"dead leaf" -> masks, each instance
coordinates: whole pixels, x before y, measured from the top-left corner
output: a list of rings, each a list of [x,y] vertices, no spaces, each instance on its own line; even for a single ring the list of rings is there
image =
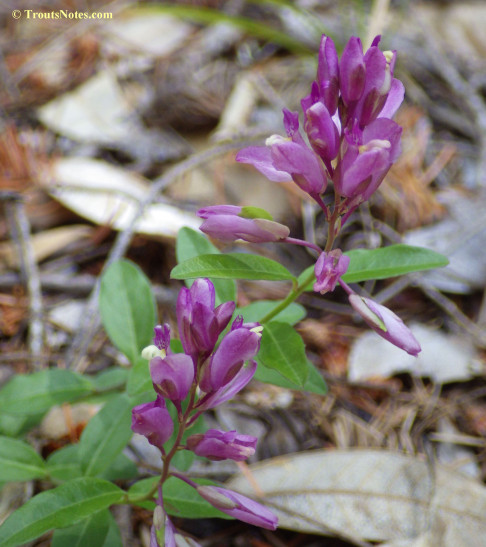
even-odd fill
[[[421,324],[410,324],[410,329],[421,345],[422,350],[417,357],[413,357],[385,340],[372,331],[368,331],[361,335],[354,343],[348,356],[348,379],[352,382],[361,382],[376,378],[388,378],[398,373],[407,372],[418,377],[429,377],[435,382],[440,384],[456,381],[465,381],[482,372],[483,368],[477,352],[472,342],[463,337],[449,335]]]
[[[467,294],[476,289],[483,289],[486,285],[486,255],[484,251],[486,244],[486,223],[484,212],[486,205],[486,195],[480,194],[467,196],[452,190],[447,193],[443,192],[440,197],[445,206],[449,209],[450,215],[436,224],[410,231],[405,234],[403,242],[412,245],[426,247],[444,254],[449,260],[449,265],[423,274],[423,278],[437,288],[448,292]]]
[[[146,179],[102,161],[79,157],[58,159],[43,174],[42,181],[51,196],[79,215],[97,224],[110,226],[117,230],[122,230],[129,226],[141,200],[145,199],[149,191],[149,185]],[[186,225],[197,230],[201,222],[195,215],[181,210],[174,206],[163,203],[153,203],[146,208],[144,213],[136,223],[136,232],[155,236],[175,237],[179,229]]]
[[[134,10],[129,10],[118,17],[116,21],[111,21],[100,29],[106,34],[105,39],[109,48],[113,48],[118,41],[118,48],[130,49],[132,54],[137,52],[155,56],[168,55],[180,46],[192,31],[193,26],[188,23],[169,15],[152,11],[148,14],[138,13]]]
[[[442,538],[434,538],[433,546],[450,547],[483,547],[486,534],[486,488],[478,482],[444,467],[436,466],[432,475],[430,466],[422,459],[400,453],[368,449],[364,450],[318,450],[278,457],[250,466],[251,474],[266,498],[262,501],[277,513],[281,527],[302,532],[341,536],[356,541],[393,541],[417,539],[433,525],[435,519],[440,519],[445,528]],[[255,497],[255,492],[244,476],[238,474],[225,485],[243,494]]]
[[[55,228],[38,233],[31,236],[31,242],[36,262],[39,262],[64,248],[68,245],[91,235],[93,228],[86,225],[69,225]],[[17,268],[19,265],[19,258],[17,246],[12,241],[0,243],[0,271],[3,264],[11,268]]]

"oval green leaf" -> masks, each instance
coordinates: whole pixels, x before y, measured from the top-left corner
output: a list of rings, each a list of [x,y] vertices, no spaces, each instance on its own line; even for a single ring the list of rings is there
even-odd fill
[[[119,488],[110,482],[90,477],[85,477],[62,484],[51,490],[43,492],[33,497],[25,504],[14,512],[0,527],[0,547],[16,547],[33,540],[52,529],[70,526],[105,508],[116,503],[121,503],[125,497],[125,493]]]
[[[293,280],[294,276],[283,266],[277,262],[265,257],[251,254],[239,253],[228,253],[230,254],[210,255],[201,255],[185,261],[178,265],[172,270],[171,275],[172,279],[183,279],[201,277],[205,277],[221,279],[271,280],[276,281]]]
[[[254,376],[255,379],[261,382],[270,384],[289,389],[314,393],[325,396],[328,390],[327,386],[321,374],[309,360],[307,360],[308,375],[307,379],[302,387],[292,382],[273,369],[267,368],[264,366],[259,366]]]
[[[62,482],[79,478],[83,476],[79,461],[78,450],[79,444],[70,444],[51,453],[47,460],[47,469],[51,480],[58,482]]]
[[[39,454],[28,444],[20,440],[14,439],[8,437],[0,436],[0,481],[25,481],[45,477],[47,474],[45,463]]]
[[[213,245],[202,233],[187,227],[182,227],[178,233],[176,243],[176,254],[177,262],[181,263],[194,257],[206,254],[221,254],[218,248]],[[213,282],[215,289],[217,305],[224,302],[236,300],[236,283],[230,279],[214,279]],[[191,285],[193,281],[186,281],[187,286]]]
[[[97,513],[91,515],[86,519],[73,526],[66,528],[59,529],[55,531],[52,538],[51,547],[103,547],[109,532],[111,521],[111,515],[107,508]]]
[[[102,277],[101,282],[99,302],[101,316],[104,327],[112,343],[133,362],[140,354],[143,348],[152,343],[153,329],[156,322],[155,304],[149,281],[138,266],[127,260],[121,260],[110,265]]]
[[[282,300],[259,300],[236,310],[236,315],[242,315],[245,322],[251,322],[260,321],[268,314],[281,304]],[[286,323],[293,325],[295,324],[305,317],[306,311],[304,307],[297,303],[293,302],[274,317],[275,321]]]
[[[308,360],[305,353],[305,346],[303,340],[293,327],[288,324],[274,321],[265,324],[263,329],[260,349],[256,358],[259,364],[277,371],[284,377],[301,389],[302,389],[309,375]]]
[[[133,434],[130,427],[132,403],[126,395],[119,395],[104,406],[88,423],[82,434],[78,447],[79,461],[85,476],[94,476],[100,474],[111,465],[127,444]]]
[[[54,405],[74,401],[92,392],[92,386],[88,379],[72,371],[59,369],[50,369],[27,375],[15,375],[0,391],[0,413],[30,415],[41,413],[47,411]]]

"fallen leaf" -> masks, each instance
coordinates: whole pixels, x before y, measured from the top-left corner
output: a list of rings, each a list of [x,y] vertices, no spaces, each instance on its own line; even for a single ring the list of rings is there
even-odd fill
[[[122,92],[114,74],[108,71],[102,71],[72,91],[64,94],[38,109],[39,119],[48,127],[59,133],[77,141],[92,143],[110,144],[126,138],[134,124],[133,120],[130,116],[132,109]]]
[[[255,481],[264,496],[263,502],[277,513],[280,527],[303,532],[340,536],[353,541],[393,541],[417,539],[428,530],[435,519],[440,519],[445,528],[442,539],[437,537],[431,545],[445,547],[483,547],[486,534],[486,488],[478,482],[439,465],[433,469],[422,459],[396,452],[357,449],[353,450],[317,450],[274,458],[248,467]],[[226,483],[228,487],[248,496],[256,497],[255,491],[243,475],[238,475]]]
[[[99,29],[106,34],[105,39],[110,48],[118,41],[118,48],[122,47],[130,49],[132,54],[137,52],[155,56],[168,55],[180,46],[192,31],[193,26],[188,23],[166,14],[153,12],[149,14],[136,13],[136,10],[129,10],[119,16],[116,21],[111,21]]]
[[[67,226],[59,227],[40,232],[31,236],[31,242],[36,262],[39,262],[64,248],[70,244],[82,239],[90,236],[93,230],[92,226],[82,225],[71,225]],[[18,248],[12,241],[0,243],[0,269],[3,264],[11,268],[17,268],[19,265],[19,259]]]
[[[457,381],[465,381],[482,372],[483,368],[476,350],[472,343],[463,337],[449,335],[421,324],[410,324],[410,329],[421,345],[422,350],[416,358],[412,356],[370,331],[363,333],[353,344],[348,359],[348,380],[357,383],[376,378],[388,378],[398,373],[407,372],[417,377],[429,377],[435,382],[440,384]]]
[[[43,184],[51,196],[79,215],[99,225],[107,225],[117,230],[124,230],[129,226],[136,212],[139,202],[147,197],[149,190],[148,181],[132,173],[99,160],[79,157],[58,159],[43,174]],[[155,236],[175,237],[179,229],[186,226],[197,230],[201,222],[195,215],[181,210],[174,206],[163,203],[154,203],[146,207],[144,213],[136,223],[136,232]]]
[[[446,255],[450,262],[446,267],[421,274],[429,283],[441,290],[453,293],[469,293],[477,289],[483,289],[486,285],[486,255],[484,251],[486,244],[486,219],[484,212],[486,205],[486,198],[481,195],[466,197],[455,191],[441,194],[441,200],[449,210],[449,216],[438,223],[407,232],[404,237],[403,242],[410,245],[426,247]]]

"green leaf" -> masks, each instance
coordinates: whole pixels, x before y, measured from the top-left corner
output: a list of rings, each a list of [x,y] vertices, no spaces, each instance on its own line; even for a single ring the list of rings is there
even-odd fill
[[[272,215],[264,209],[258,207],[248,206],[243,206],[241,212],[238,216],[245,218],[254,219],[264,219],[272,221],[273,219]]]
[[[176,244],[176,254],[177,262],[180,263],[189,259],[205,254],[221,254],[219,250],[202,233],[187,227],[183,227],[178,232]],[[230,279],[214,279],[212,281],[215,288],[216,298],[216,303],[218,304],[229,301],[235,301],[237,292],[236,283]],[[186,285],[190,287],[193,281],[186,280]]]
[[[45,413],[43,412],[31,415],[21,416],[22,415],[7,414],[3,412],[0,415],[0,434],[12,437],[19,437],[38,425],[42,420]]]
[[[28,444],[20,440],[14,439],[8,437],[0,436],[0,481],[25,481],[45,477],[47,474],[45,463],[39,454]]]
[[[51,547],[103,547],[109,531],[111,521],[110,516],[110,512],[106,509],[93,514],[77,524],[69,527],[55,530],[52,538]]]
[[[27,415],[39,414],[48,410],[54,405],[74,401],[92,392],[92,386],[89,380],[72,371],[59,369],[48,369],[28,375],[15,375],[0,391],[0,413]]]
[[[321,374],[309,360],[307,360],[308,376],[303,387],[300,386],[283,377],[280,373],[273,369],[270,369],[263,366],[259,366],[253,378],[259,381],[294,390],[305,391],[318,394],[319,395],[325,395],[327,392],[327,386]]]
[[[35,539],[52,529],[70,526],[113,504],[123,502],[126,494],[119,488],[110,482],[91,477],[84,477],[63,484],[51,490],[43,492],[35,496],[9,516],[0,528],[0,547],[15,547]]]
[[[108,267],[101,280],[100,297],[99,304],[103,325],[113,344],[133,362],[139,356],[142,349],[152,343],[153,331],[156,320],[155,305],[149,281],[138,266],[127,260],[120,260]]]
[[[123,547],[123,543],[118,525],[115,519],[111,513],[109,513],[109,528],[108,533],[103,544],[103,547]]]
[[[140,356],[134,361],[128,377],[126,389],[127,394],[131,396],[137,395],[149,391],[153,391],[152,382],[150,375],[149,362]]]
[[[47,460],[47,470],[52,480],[58,482],[62,482],[75,479],[82,477],[82,472],[79,460],[78,450],[79,444],[74,445],[69,445],[57,450],[50,455]]]
[[[130,428],[131,420],[131,411],[132,405],[130,399],[125,395],[119,395],[102,408],[88,423],[81,436],[79,444],[79,460],[85,476],[95,476],[107,469],[127,444],[133,434]]]
[[[229,516],[215,508],[200,496],[194,488],[176,477],[170,477],[164,484],[163,492],[164,498],[164,507],[169,515],[185,518],[209,518],[216,517],[229,519]],[[194,481],[202,485],[217,485],[217,483],[203,479],[198,479]]]
[[[252,322],[259,321],[279,305],[281,304],[282,300],[259,300],[236,310],[236,315],[242,315],[245,322]],[[277,321],[294,325],[306,316],[306,311],[304,307],[297,303],[293,302],[283,310],[275,316],[274,320]]]
[[[446,257],[429,249],[401,244],[398,244],[376,249],[355,249],[343,253],[350,257],[351,261],[347,271],[343,278],[346,283],[355,283],[370,280],[379,280],[415,272],[446,266],[449,262]],[[310,266],[299,275],[299,285],[313,270],[314,266]],[[311,291],[315,278],[307,286],[306,290]]]
[[[184,352],[183,348],[182,343],[179,339],[171,339],[170,342],[170,349],[171,349],[173,353],[182,353]]]
[[[127,378],[129,374],[129,369],[120,367],[111,367],[100,372],[92,380],[93,386],[97,393],[118,389],[124,387],[127,381]]]
[[[427,270],[448,265],[448,259],[444,256],[434,251],[424,248],[411,246],[403,244],[399,244],[371,250],[359,249],[351,250],[346,253],[351,259],[350,265],[343,279],[346,283],[353,282],[359,282],[374,279],[382,279],[402,275],[413,272]]]
[[[300,336],[293,327],[286,323],[272,321],[264,325],[263,329],[260,349],[256,358],[259,364],[269,368],[277,370],[280,374],[301,388],[303,388],[308,376],[309,369],[307,364],[308,360],[305,353],[305,346]]]
[[[171,277],[175,279],[181,279],[201,277],[228,279],[269,280],[275,281],[284,280],[293,280],[294,276],[283,266],[277,262],[265,257],[251,254],[241,253],[228,253],[230,254],[212,255],[201,255],[185,261],[175,267],[171,273]]]
[[[101,478],[111,481],[122,480],[127,480],[136,478],[138,474],[138,470],[135,462],[122,452],[115,459],[107,469],[101,474]]]
[[[135,504],[139,505],[140,500],[145,500],[149,496],[150,492],[154,489],[158,482],[160,478],[159,476],[151,477],[139,480],[130,486],[127,492],[128,500],[127,498],[127,503],[131,504]],[[155,496],[156,492],[152,495]]]

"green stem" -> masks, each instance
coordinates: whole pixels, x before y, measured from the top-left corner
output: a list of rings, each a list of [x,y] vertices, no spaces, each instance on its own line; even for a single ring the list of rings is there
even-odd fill
[[[134,503],[146,500],[151,500],[157,491],[158,487],[163,485],[169,476],[170,463],[172,459],[177,452],[189,421],[191,412],[194,410],[194,406],[196,390],[196,385],[195,383],[191,389],[189,402],[186,410],[181,418],[178,433],[171,449],[163,459],[163,470],[160,479],[148,493],[148,494],[138,497],[130,498],[129,502]]]
[[[314,271],[312,271],[304,280],[303,282],[292,289],[284,300],[272,310],[263,317],[259,322],[263,324],[269,321],[285,309],[293,302],[304,292],[307,287],[314,279]]]

